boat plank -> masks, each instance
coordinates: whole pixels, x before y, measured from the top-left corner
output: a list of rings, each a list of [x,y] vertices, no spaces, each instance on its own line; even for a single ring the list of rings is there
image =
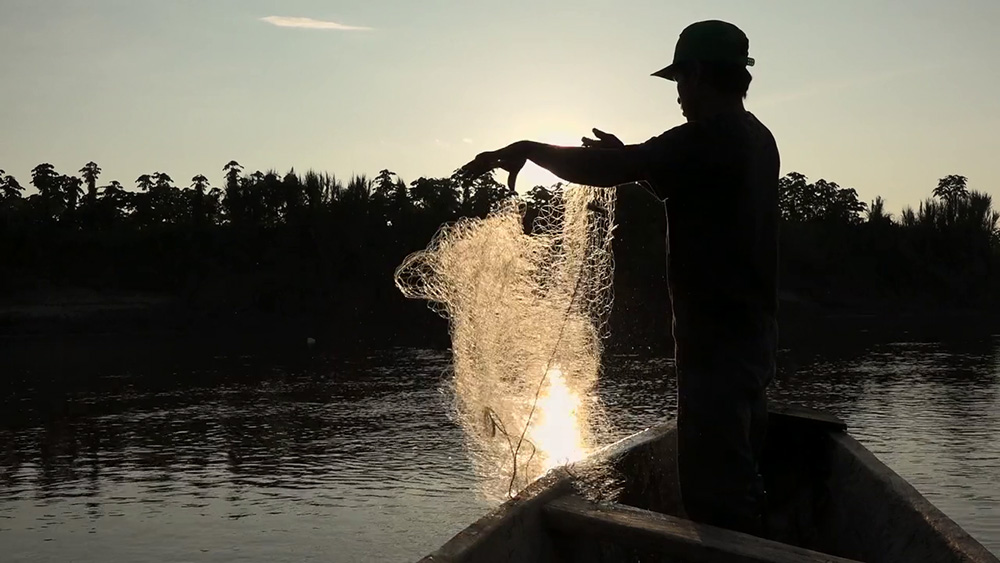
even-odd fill
[[[621,505],[596,505],[575,495],[568,495],[549,502],[544,509],[546,525],[563,533],[592,538],[602,538],[632,547],[653,548],[688,561],[708,561],[728,563],[858,563],[851,560],[780,543],[737,532],[700,524],[672,516]]]

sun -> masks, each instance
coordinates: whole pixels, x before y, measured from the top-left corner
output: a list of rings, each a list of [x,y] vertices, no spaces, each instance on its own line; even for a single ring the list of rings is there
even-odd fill
[[[516,184],[516,191],[520,194],[525,195],[533,188],[540,185],[547,188],[557,183],[562,182],[560,178],[548,171],[528,161],[518,176]],[[501,170],[497,172],[497,180],[506,185],[507,179],[507,173]]]
[[[566,183],[554,174],[528,161],[517,177],[516,190],[519,194],[526,194],[533,188],[540,185],[548,188],[557,183]],[[572,147],[581,146],[581,139],[583,135],[575,136],[565,131],[553,132],[539,135],[534,139],[540,142],[560,146],[567,146]],[[496,181],[507,184],[507,173],[501,170],[496,172]]]

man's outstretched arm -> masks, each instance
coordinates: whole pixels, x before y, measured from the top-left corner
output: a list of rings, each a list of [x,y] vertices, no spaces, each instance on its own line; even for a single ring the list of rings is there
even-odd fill
[[[644,180],[645,176],[641,161],[633,152],[625,148],[598,148],[564,147],[529,141],[519,141],[499,150],[479,154],[474,160],[463,167],[459,173],[474,177],[498,168],[508,171],[514,178],[528,159],[567,182],[597,187],[611,187],[626,183]]]

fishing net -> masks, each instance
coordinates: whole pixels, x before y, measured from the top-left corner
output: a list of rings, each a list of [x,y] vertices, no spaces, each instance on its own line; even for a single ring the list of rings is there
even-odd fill
[[[429,300],[431,308],[449,320],[453,357],[452,391],[455,417],[463,429],[468,449],[487,498],[508,498],[553,467],[582,459],[611,434],[596,388],[601,370],[602,341],[612,303],[614,190],[572,186],[555,192],[551,201],[542,206],[528,234],[523,227],[523,208],[516,199],[502,204],[485,218],[465,218],[441,228],[426,249],[408,256],[395,272],[395,283],[405,296]]]

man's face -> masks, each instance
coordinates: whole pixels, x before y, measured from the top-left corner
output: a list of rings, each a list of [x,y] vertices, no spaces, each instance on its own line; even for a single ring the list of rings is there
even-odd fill
[[[683,115],[690,121],[694,119],[699,113],[699,101],[700,97],[699,90],[698,67],[694,65],[677,74],[676,79],[678,97],[677,102],[681,107]]]

